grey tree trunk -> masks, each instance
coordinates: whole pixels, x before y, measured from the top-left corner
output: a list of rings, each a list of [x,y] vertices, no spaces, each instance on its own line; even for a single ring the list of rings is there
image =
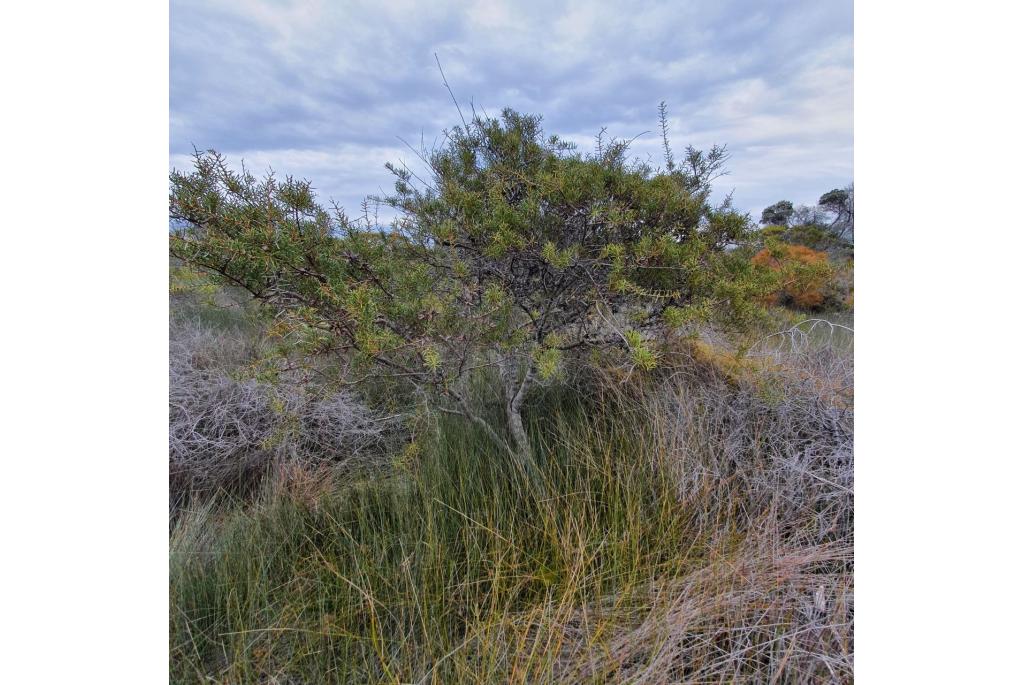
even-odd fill
[[[521,407],[509,404],[506,408],[508,427],[514,441],[517,454],[521,460],[532,460],[531,450],[527,433],[526,433],[521,411]]]
[[[522,414],[522,405],[528,390],[535,378],[535,370],[532,364],[527,368],[524,376],[520,380],[518,365],[514,358],[506,358],[501,365],[501,372],[506,398],[505,408],[508,428],[514,443],[515,455],[521,466],[530,477],[536,480],[538,475],[531,448],[528,435],[525,429]]]

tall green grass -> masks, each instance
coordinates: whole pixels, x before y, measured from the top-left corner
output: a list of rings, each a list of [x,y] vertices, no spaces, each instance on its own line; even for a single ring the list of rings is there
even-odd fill
[[[643,433],[560,399],[541,406],[533,418],[543,485],[520,475],[489,439],[456,420],[442,419],[437,432],[425,439],[418,458],[387,479],[349,485],[306,506],[280,489],[270,489],[258,504],[246,508],[213,503],[184,514],[171,536],[172,674],[176,682],[202,682],[205,673],[224,673],[230,682],[257,682],[268,674],[283,673],[307,682],[503,682],[519,668],[538,676],[557,653],[549,644],[516,644],[514,626],[532,611],[557,615],[582,606],[595,606],[614,592],[622,604],[654,575],[675,572],[691,560],[686,549],[695,549],[666,472],[644,451]]]

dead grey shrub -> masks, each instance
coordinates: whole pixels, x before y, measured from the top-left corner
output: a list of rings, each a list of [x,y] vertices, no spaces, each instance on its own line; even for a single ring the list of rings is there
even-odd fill
[[[290,382],[289,378],[273,383],[244,378],[231,373],[258,353],[257,338],[244,332],[214,331],[194,321],[173,321],[170,348],[169,447],[171,498],[175,503],[188,493],[208,493],[220,490],[243,492],[259,483],[272,464],[285,460],[315,467],[327,466],[336,471],[372,466],[382,461],[389,446],[397,437],[401,417],[379,415],[347,392],[330,392],[307,383]]]
[[[653,428],[653,453],[669,462],[682,508],[709,542],[706,562],[679,576],[657,580],[638,618],[618,629],[598,650],[582,647],[563,662],[558,682],[622,682],[652,684],[687,682],[822,683],[853,682],[853,385],[852,336],[836,345],[829,334],[813,338],[806,327],[773,338],[750,352],[763,370],[741,378],[683,364],[644,399],[644,414]]]
[[[753,350],[754,360],[765,362],[760,370],[742,379],[690,374],[685,366],[667,379],[650,399],[649,415],[657,417],[659,436],[675,470],[682,500],[691,500],[711,490],[728,489],[728,497],[702,498],[702,502],[717,507],[740,507],[756,516],[765,511],[774,510],[781,524],[806,528],[809,516],[816,524],[819,542],[844,539],[852,530],[853,492],[853,378],[852,345],[847,349],[824,342],[811,344],[801,338],[797,343]]]

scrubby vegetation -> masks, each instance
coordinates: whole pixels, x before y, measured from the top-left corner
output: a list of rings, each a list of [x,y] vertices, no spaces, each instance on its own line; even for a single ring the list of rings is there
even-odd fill
[[[828,255],[799,244],[774,243],[758,252],[753,259],[754,264],[767,267],[780,276],[778,292],[772,294],[775,303],[800,309],[812,309],[822,306],[826,297],[825,288],[833,280],[833,270],[829,262]]]
[[[320,683],[518,683],[849,682],[853,676],[853,366],[850,312],[808,316],[784,308],[842,310],[842,298],[828,296],[846,256],[816,251],[777,232],[762,235],[728,204],[710,205],[710,184],[728,157],[723,147],[706,154],[691,148],[678,166],[665,137],[665,171],[628,161],[625,143],[599,139],[596,153],[585,156],[541,132],[538,119],[507,112],[500,121],[479,118],[449,133],[445,147],[422,155],[434,175],[424,182],[409,170],[396,168],[396,194],[381,199],[404,217],[388,230],[319,207],[307,183],[234,173],[218,154],[197,153],[195,172],[172,175],[171,213],[180,224],[172,237],[170,623],[173,682]]]

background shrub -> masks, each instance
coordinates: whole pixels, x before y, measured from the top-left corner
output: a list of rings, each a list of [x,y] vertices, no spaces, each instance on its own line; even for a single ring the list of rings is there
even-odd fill
[[[821,307],[826,299],[826,291],[834,273],[827,254],[802,245],[772,242],[753,257],[754,264],[766,267],[778,275],[779,281],[779,288],[775,296],[776,303],[806,310],[811,310]]]

